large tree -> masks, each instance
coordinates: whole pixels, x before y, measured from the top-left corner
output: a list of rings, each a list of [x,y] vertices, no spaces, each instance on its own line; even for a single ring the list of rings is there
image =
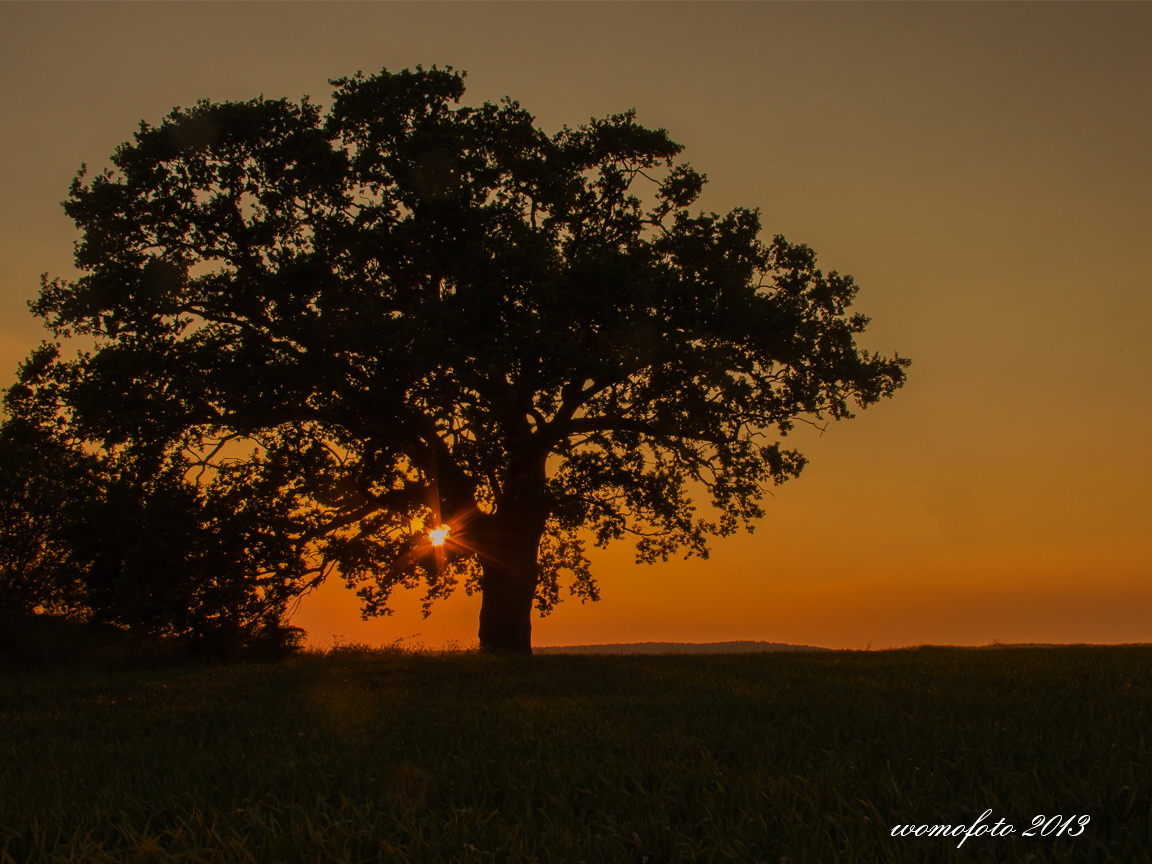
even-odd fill
[[[64,206],[83,234],[74,254],[79,277],[45,279],[34,309],[59,338],[85,337],[92,347],[66,360],[53,342],[25,367],[13,393],[54,407],[56,422],[104,452],[127,455],[200,489],[242,489],[244,509],[273,512],[281,572],[301,591],[334,568],[359,592],[367,613],[383,612],[392,588],[425,583],[429,603],[463,580],[482,592],[479,639],[485,650],[529,653],[533,602],[545,611],[559,598],[559,574],[568,571],[574,594],[596,597],[583,545],[634,536],[641,561],[707,552],[706,540],[757,520],[766,488],[799,473],[805,460],[779,442],[798,419],[845,418],[901,387],[907,362],[858,349],[866,318],[848,313],[857,288],[850,277],[817,269],[813,251],[779,237],[763,242],[757,211],[739,208],[723,215],[692,210],[705,178],[676,158],[682,149],[662,130],[646,129],[630,111],[546,135],[514,100],[462,108],[463,74],[420,69],[338,79],[327,112],[305,99],[195,104],[140,129],[94,177],[81,171]]]

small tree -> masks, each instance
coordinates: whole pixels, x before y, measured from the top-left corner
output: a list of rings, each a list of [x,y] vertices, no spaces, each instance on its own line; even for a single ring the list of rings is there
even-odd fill
[[[80,501],[97,497],[99,485],[93,460],[45,436],[40,428],[19,418],[0,426],[0,611],[23,613],[43,612],[71,616],[83,608],[82,587],[85,565],[69,538],[80,517]]]
[[[12,416],[0,428],[0,610],[77,618],[148,637],[165,637],[196,653],[231,654],[241,650],[290,648],[297,635],[282,623],[287,604],[299,593],[298,583],[307,573],[286,571],[290,561],[276,532],[277,510],[259,510],[259,519],[245,501],[248,484],[220,479],[206,487],[190,482],[170,460],[147,459],[147,451],[128,448],[93,454],[67,424],[56,423],[60,406],[38,397],[55,395],[50,388],[32,389],[19,385],[9,389],[5,404]],[[26,377],[36,375],[32,367],[55,358],[55,352],[37,352],[21,371]]]
[[[157,471],[206,489],[228,487],[238,507],[277,513],[274,557],[299,589],[334,565],[358,591],[367,614],[384,612],[391,589],[425,583],[428,604],[464,579],[482,592],[479,641],[489,651],[529,652],[532,602],[546,612],[559,598],[558,574],[567,570],[576,595],[596,597],[582,544],[633,536],[642,562],[664,559],[677,550],[704,556],[709,535],[727,535],[759,518],[765,488],[800,473],[804,457],[778,443],[797,419],[844,418],[902,386],[907,360],[864,352],[854,344],[867,319],[847,312],[857,289],[850,277],[818,270],[812,250],[779,237],[763,243],[757,211],[691,212],[705,177],[675,159],[682,149],[664,131],[643,128],[630,111],[546,136],[516,101],[462,108],[463,74],[419,69],[338,79],[328,112],[303,101],[201,102],[140,130],[114,153],[110,170],[75,179],[65,208],[83,234],[75,255],[78,279],[45,279],[34,308],[58,337],[89,336],[96,347],[74,359],[30,364],[18,386],[55,406],[61,423],[108,451],[147,455]],[[693,498],[705,497],[715,515],[698,516]]]

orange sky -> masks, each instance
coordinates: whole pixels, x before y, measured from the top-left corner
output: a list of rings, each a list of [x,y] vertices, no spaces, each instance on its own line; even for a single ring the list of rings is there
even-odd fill
[[[710,180],[703,204],[713,210],[759,205],[767,230],[815,247],[824,266],[853,274],[862,287],[858,308],[875,319],[862,344],[914,358],[909,385],[893,399],[824,434],[796,436],[811,462],[801,479],[778,489],[757,532],[717,543],[711,559],[637,568],[625,547],[595,556],[604,600],[588,607],[569,601],[535,625],[535,644],[756,639],[848,647],[1004,641],[1152,641],[1152,399],[1152,286],[1146,260],[1152,229],[1152,51],[1152,4],[592,3],[0,4],[0,69],[6,98],[0,152],[0,372],[5,382],[43,333],[25,309],[43,271],[67,273],[74,230],[57,205],[81,161],[97,167],[137,124],[200,98],[328,97],[327,78],[434,62],[468,70],[469,103],[512,95],[549,130],[634,106],[645,125],[666,127]],[[296,620],[321,644],[335,635],[372,644],[412,635],[429,645],[474,640],[478,600],[451,600],[422,621],[415,596],[401,599],[394,618],[360,622],[353,597],[334,585],[306,601]]]

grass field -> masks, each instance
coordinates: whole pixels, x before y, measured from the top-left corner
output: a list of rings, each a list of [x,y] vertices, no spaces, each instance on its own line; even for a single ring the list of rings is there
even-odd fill
[[[1152,862],[1152,647],[1084,646],[698,656],[538,656],[530,658],[401,654],[305,656],[281,663],[93,672],[0,671],[0,862],[650,862]],[[897,825],[973,824],[988,809],[1016,834],[968,838],[891,835]],[[1051,822],[1047,836],[1021,837],[1037,816],[1090,816],[1088,824]]]

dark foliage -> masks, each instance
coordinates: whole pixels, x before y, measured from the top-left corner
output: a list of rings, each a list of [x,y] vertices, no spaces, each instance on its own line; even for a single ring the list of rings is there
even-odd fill
[[[181,602],[231,609],[252,599],[238,574],[247,574],[274,606],[338,569],[373,615],[384,612],[392,589],[424,584],[428,604],[463,582],[484,592],[479,641],[488,650],[529,651],[531,606],[547,611],[560,599],[560,574],[567,571],[573,594],[596,599],[583,545],[633,537],[641,562],[707,552],[707,537],[727,535],[761,517],[764,489],[800,473],[805,459],[779,442],[797,419],[844,418],[900,388],[907,361],[862,351],[854,342],[867,320],[848,311],[857,289],[850,277],[818,269],[813,251],[779,237],[763,243],[757,211],[692,212],[705,177],[676,159],[681,149],[664,131],[644,128],[630,111],[546,136],[516,101],[460,107],[464,76],[445,69],[418,70],[338,79],[327,112],[305,99],[196,104],[140,129],[102,172],[77,177],[64,208],[80,228],[76,279],[45,279],[34,308],[58,337],[86,336],[96,347],[69,360],[47,344],[25,366],[8,404],[103,455],[149,494],[115,504],[110,513],[139,515],[132,561],[113,561],[92,591],[146,574],[116,608],[145,619],[155,615],[156,565],[170,548]],[[427,531],[443,523],[452,529],[448,544],[432,547]],[[229,574],[220,585],[197,581],[192,572]]]

